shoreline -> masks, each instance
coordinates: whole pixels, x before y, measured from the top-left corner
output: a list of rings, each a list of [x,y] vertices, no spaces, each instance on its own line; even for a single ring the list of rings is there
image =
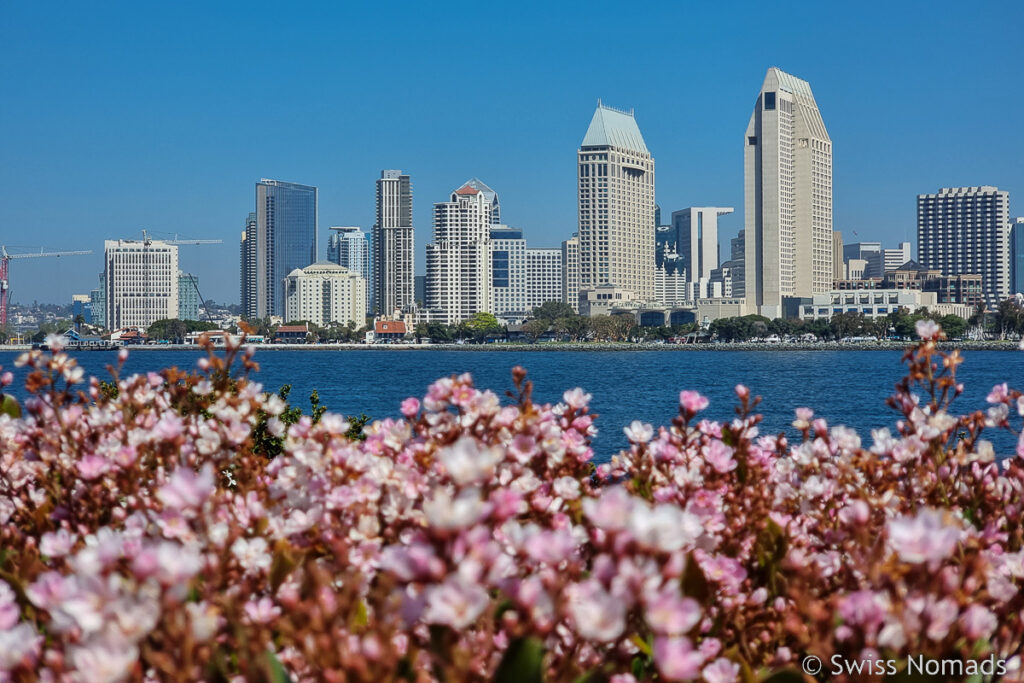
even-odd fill
[[[421,351],[426,350],[472,352],[610,352],[643,351],[651,352],[694,351],[729,352],[734,351],[758,352],[819,351],[904,351],[912,342],[885,341],[844,343],[837,342],[774,344],[741,342],[735,343],[666,344],[644,343],[580,342],[497,343],[487,344],[367,344],[344,343],[322,344],[249,344],[259,352],[288,351]],[[939,342],[938,348],[945,350],[1019,351],[1018,341],[982,341]],[[202,351],[198,345],[159,344],[155,345],[130,345],[125,347],[129,352],[176,351]],[[31,345],[0,346],[0,351],[21,352],[31,350]],[[95,349],[68,349],[72,351],[112,351]]]

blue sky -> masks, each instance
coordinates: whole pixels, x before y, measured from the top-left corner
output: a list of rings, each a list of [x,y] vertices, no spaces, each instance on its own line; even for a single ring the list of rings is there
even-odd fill
[[[319,186],[321,255],[329,225],[372,226],[375,179],[382,168],[400,168],[412,175],[418,263],[431,234],[431,206],[474,175],[500,192],[504,222],[520,227],[535,246],[556,246],[576,229],[575,155],[598,98],[615,107],[632,108],[655,160],[657,197],[664,214],[692,204],[737,207],[722,223],[723,256],[743,219],[742,143],[751,108],[768,66],[776,65],[810,82],[834,145],[834,222],[848,240],[914,241],[915,195],[945,186],[991,184],[1011,191],[1011,211],[1023,214],[1024,172],[1024,54],[1020,39],[1024,2],[890,2],[843,3],[640,3],[604,2],[410,3],[5,3],[0,28],[0,244],[94,250],[93,256],[15,261],[11,269],[14,301],[63,302],[94,287],[102,264],[102,239],[139,236],[143,227],[160,234],[225,240],[224,245],[181,248],[182,267],[199,274],[204,295],[227,303],[238,301],[238,235],[254,201],[254,183],[262,176]]]

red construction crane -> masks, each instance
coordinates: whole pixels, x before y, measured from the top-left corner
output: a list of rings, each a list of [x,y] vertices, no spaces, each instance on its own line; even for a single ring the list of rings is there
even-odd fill
[[[6,326],[8,319],[9,293],[9,261],[13,259],[48,257],[57,257],[69,255],[82,255],[91,254],[92,250],[80,251],[45,252],[41,247],[38,253],[9,254],[5,245],[0,245],[0,326]]]

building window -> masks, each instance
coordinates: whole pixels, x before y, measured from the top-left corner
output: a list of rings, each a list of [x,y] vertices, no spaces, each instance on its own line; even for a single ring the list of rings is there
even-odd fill
[[[748,145],[756,145],[757,143],[757,137],[755,136],[749,136],[748,139]]]
[[[774,110],[776,107],[776,92],[765,92],[764,95],[764,110]]]

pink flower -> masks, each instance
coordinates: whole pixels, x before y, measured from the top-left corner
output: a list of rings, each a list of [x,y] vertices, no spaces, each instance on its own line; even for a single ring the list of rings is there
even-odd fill
[[[575,629],[584,638],[599,642],[607,642],[614,641],[622,635],[626,625],[626,605],[621,598],[613,596],[606,592],[599,582],[593,579],[589,579],[581,583],[571,584],[566,590],[569,615]]]
[[[87,455],[79,460],[76,464],[76,468],[83,480],[90,481],[97,479],[101,477],[110,470],[111,464],[108,460],[100,456],[94,455]]]
[[[978,604],[973,604],[967,608],[960,617],[959,622],[967,638],[971,640],[988,639],[995,631],[998,626],[998,619],[990,610]]]
[[[889,521],[886,526],[890,549],[897,553],[902,561],[912,564],[927,564],[933,568],[952,555],[963,536],[963,530],[959,525],[947,522],[947,513],[933,509],[921,509],[915,517],[904,516]]]
[[[694,649],[689,639],[685,637],[657,637],[654,641],[653,653],[656,665],[663,678],[669,681],[686,681],[695,679],[700,676],[704,658],[700,652]]]
[[[589,498],[583,499],[583,509],[585,514],[596,527],[607,530],[617,530],[624,529],[635,501],[622,486],[614,486],[603,490],[598,499]]]
[[[208,462],[198,474],[186,467],[177,468],[166,483],[159,490],[157,496],[165,506],[179,510],[198,508],[213,492],[215,487],[213,469]]]
[[[183,431],[183,421],[179,416],[173,413],[165,413],[153,429],[154,436],[163,441],[170,441],[176,439]]]
[[[44,555],[50,557],[60,557],[66,555],[70,552],[76,541],[77,537],[69,533],[67,529],[62,528],[55,532],[49,532],[43,535],[40,540],[40,552]]]
[[[260,624],[267,624],[277,618],[281,613],[281,608],[274,604],[273,600],[268,597],[263,597],[256,601],[249,601],[245,603],[244,610],[246,615],[253,623]]]
[[[464,436],[450,446],[442,449],[439,454],[439,459],[452,481],[461,486],[477,483],[489,478],[493,472],[496,464],[501,458],[501,451],[496,448],[483,448],[477,440],[470,436]]]
[[[839,602],[838,608],[839,614],[845,623],[849,624],[866,626],[873,629],[882,623],[888,613],[889,599],[883,594],[878,594],[869,590],[861,590],[850,594],[842,598]]]
[[[7,386],[13,383],[13,375],[9,370],[0,375],[0,386]]]
[[[272,559],[267,541],[261,537],[247,539],[239,537],[231,546],[231,550],[241,566],[248,572],[255,572],[268,571],[272,563]]]
[[[574,388],[574,389],[567,391],[563,394],[563,399],[570,408],[577,411],[587,406],[592,398],[591,394],[585,393],[581,388]]]
[[[411,419],[416,416],[420,408],[420,401],[414,397],[408,397],[401,404],[400,411],[402,415],[408,419]]]
[[[716,472],[722,473],[726,473],[736,468],[738,463],[733,459],[733,449],[719,440],[713,440],[703,451],[703,455],[706,462],[708,462]]]
[[[673,636],[687,634],[702,618],[700,605],[693,599],[681,596],[677,590],[669,588],[648,596],[645,614],[646,620],[655,633]]]
[[[916,324],[916,331],[918,336],[924,341],[937,339],[941,331],[939,324],[932,320],[928,319],[918,320]]]
[[[719,658],[710,664],[705,666],[702,673],[706,683],[734,683],[738,680],[740,669],[739,665],[725,658]]]
[[[556,495],[565,500],[574,500],[580,497],[581,490],[579,481],[573,477],[568,476],[564,476],[555,480],[552,487]]]
[[[680,393],[680,406],[684,409],[685,413],[692,416],[704,409],[709,405],[709,400],[695,391],[685,390]]]
[[[444,624],[456,629],[463,629],[473,624],[483,612],[490,600],[486,591],[479,585],[470,583],[457,575],[449,577],[442,585],[429,587],[426,592],[426,604],[423,614],[423,620],[427,623]]]

